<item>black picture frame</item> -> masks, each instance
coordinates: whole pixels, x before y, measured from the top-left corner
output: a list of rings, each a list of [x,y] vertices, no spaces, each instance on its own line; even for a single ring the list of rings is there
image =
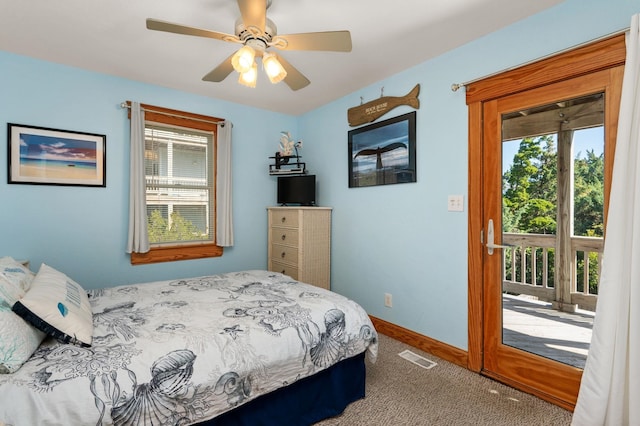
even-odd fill
[[[408,113],[352,130],[348,132],[348,156],[349,188],[416,182],[416,110]]]
[[[106,187],[106,135],[9,123],[8,124],[8,183],[13,184],[84,186]]]

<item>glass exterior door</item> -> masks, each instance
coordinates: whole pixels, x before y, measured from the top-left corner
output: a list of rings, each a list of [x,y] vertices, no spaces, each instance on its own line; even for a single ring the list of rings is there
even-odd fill
[[[496,99],[483,104],[483,212],[485,247],[483,254],[483,349],[483,373],[524,390],[532,390],[548,399],[570,408],[575,402],[588,349],[597,296],[597,284],[603,244],[605,185],[605,148],[607,87],[611,77],[609,72],[603,71]]]

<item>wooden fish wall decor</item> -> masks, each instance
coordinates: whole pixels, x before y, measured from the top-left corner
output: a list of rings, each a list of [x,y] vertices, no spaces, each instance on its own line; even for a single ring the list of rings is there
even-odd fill
[[[420,106],[418,97],[420,90],[420,84],[417,84],[407,95],[399,97],[387,96],[383,96],[373,101],[368,102],[352,108],[348,109],[348,122],[351,127],[357,126],[363,124],[372,122],[379,118],[396,107],[404,105],[408,105],[416,109]]]

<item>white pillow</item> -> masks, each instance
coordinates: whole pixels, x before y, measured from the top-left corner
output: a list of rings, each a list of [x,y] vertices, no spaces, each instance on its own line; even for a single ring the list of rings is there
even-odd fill
[[[90,346],[92,342],[93,328],[91,308],[86,291],[77,283],[62,273],[43,263],[39,271],[32,282],[29,291],[13,307],[13,311],[37,328],[49,335],[65,343],[73,343],[82,346]]]
[[[34,277],[34,274],[22,264],[7,256],[0,258],[0,301],[5,300],[11,306],[19,299],[24,296],[25,293],[29,288]]]

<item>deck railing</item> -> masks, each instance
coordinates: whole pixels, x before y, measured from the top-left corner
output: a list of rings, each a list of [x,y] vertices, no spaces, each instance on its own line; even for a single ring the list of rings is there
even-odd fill
[[[571,278],[570,283],[564,284],[570,286],[570,300],[559,300],[565,292],[559,286],[563,285],[555,281],[555,263],[556,239],[555,235],[504,233],[502,244],[512,246],[503,251],[504,260],[503,265],[503,291],[508,293],[529,295],[548,302],[560,302],[576,305],[582,309],[594,311],[597,302],[598,282],[602,261],[603,239],[595,237],[571,237]]]
[[[149,199],[157,201],[161,200],[168,201],[174,200],[187,201],[205,201],[209,195],[208,188],[205,187],[206,183],[206,179],[195,178],[171,177],[162,176],[162,177],[146,175],[146,192]]]

